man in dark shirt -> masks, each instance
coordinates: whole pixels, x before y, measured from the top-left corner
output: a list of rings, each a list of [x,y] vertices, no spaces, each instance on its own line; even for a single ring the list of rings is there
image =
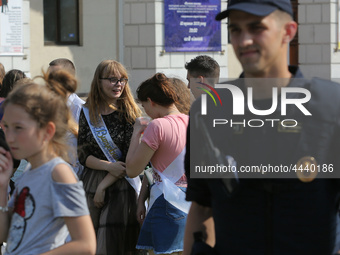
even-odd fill
[[[220,67],[218,63],[212,57],[205,55],[199,55],[190,61],[185,64],[185,68],[187,69],[187,74],[188,86],[196,100],[204,91],[203,89],[210,90],[209,86],[213,86],[219,82],[220,71]]]
[[[292,8],[289,0],[229,0],[227,9],[216,16],[217,21],[228,17],[228,27],[231,43],[243,69],[240,79],[231,82],[228,90],[217,84],[216,90],[221,99],[221,104],[219,108],[203,96],[192,105],[189,141],[187,145],[191,147],[190,159],[186,154],[186,170],[190,169],[191,177],[188,184],[187,199],[193,203],[188,214],[183,255],[189,255],[194,241],[193,233],[202,231],[205,242],[214,248],[214,254],[291,255],[299,254],[318,255],[336,254],[339,249],[339,217],[338,213],[339,199],[339,160],[337,154],[340,148],[340,85],[320,79],[305,80],[297,67],[288,67],[287,55],[289,42],[296,36],[297,24],[292,18]],[[216,166],[221,163],[225,166],[234,166],[236,171],[223,178],[197,178],[200,174],[206,177],[204,173],[193,175],[197,169],[204,172],[204,165]],[[245,102],[237,103],[235,91],[244,95]],[[246,169],[259,169],[259,172],[249,174],[240,171]],[[277,168],[278,172],[266,173],[265,167]],[[245,110],[242,116],[234,114],[236,108]],[[311,173],[313,167],[324,170]],[[215,152],[217,147],[222,154]],[[250,104],[248,97],[252,99]]]

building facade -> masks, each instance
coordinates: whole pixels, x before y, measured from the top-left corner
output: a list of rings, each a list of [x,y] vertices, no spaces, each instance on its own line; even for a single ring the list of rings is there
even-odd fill
[[[46,70],[50,61],[56,58],[63,57],[69,58],[75,63],[80,84],[78,93],[85,94],[89,91],[90,85],[96,67],[103,59],[115,59],[125,65],[130,75],[129,79],[133,90],[144,80],[157,72],[163,72],[168,75],[176,76],[185,80],[186,76],[185,63],[198,55],[203,54],[212,56],[221,66],[221,78],[232,78],[237,77],[241,69],[228,42],[227,25],[227,19],[223,20],[221,27],[222,48],[221,52],[164,52],[164,0],[105,0],[97,1],[75,0],[58,0],[54,1],[44,0],[22,0],[23,6],[23,41],[24,47],[23,54],[14,56],[0,55],[0,60],[5,66],[7,70],[14,68],[20,69],[28,73],[33,77],[40,74],[42,70]],[[338,51],[339,9],[339,0],[296,0],[292,2],[295,7],[295,17],[299,24],[298,36],[291,45],[290,61],[293,65],[298,63],[307,78],[317,76],[328,79],[333,78],[340,78],[340,55]],[[221,1],[221,9],[226,9],[227,1]],[[57,34],[56,38],[52,37]]]

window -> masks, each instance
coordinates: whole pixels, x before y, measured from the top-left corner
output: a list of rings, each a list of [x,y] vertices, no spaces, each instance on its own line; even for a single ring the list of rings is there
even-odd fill
[[[43,0],[44,18],[44,39],[45,45],[75,45],[79,44],[79,9],[78,0]]]

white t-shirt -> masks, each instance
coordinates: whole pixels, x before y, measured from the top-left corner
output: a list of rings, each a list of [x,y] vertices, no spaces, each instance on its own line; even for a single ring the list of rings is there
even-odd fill
[[[72,93],[68,98],[67,103],[68,107],[69,107],[73,117],[77,123],[79,122],[79,118],[80,112],[82,108],[83,104],[85,104],[85,101],[78,97],[79,96],[75,93]]]
[[[83,166],[80,163],[77,156],[77,137],[70,133],[68,135],[68,143],[71,149],[69,153],[70,162],[73,168],[73,169],[78,176],[80,176],[83,170]],[[79,120],[79,116],[83,105],[85,103],[82,99],[78,97],[76,93],[72,93],[68,98],[67,103],[68,106],[76,123],[78,124]]]

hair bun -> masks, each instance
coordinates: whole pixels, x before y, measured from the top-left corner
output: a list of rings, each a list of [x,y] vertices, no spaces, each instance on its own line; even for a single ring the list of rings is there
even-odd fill
[[[60,95],[64,97],[66,97],[67,93],[73,93],[76,91],[78,82],[74,75],[73,75],[67,71],[62,69],[58,70],[57,70],[49,72],[44,75],[44,77],[46,84],[51,90]]]

